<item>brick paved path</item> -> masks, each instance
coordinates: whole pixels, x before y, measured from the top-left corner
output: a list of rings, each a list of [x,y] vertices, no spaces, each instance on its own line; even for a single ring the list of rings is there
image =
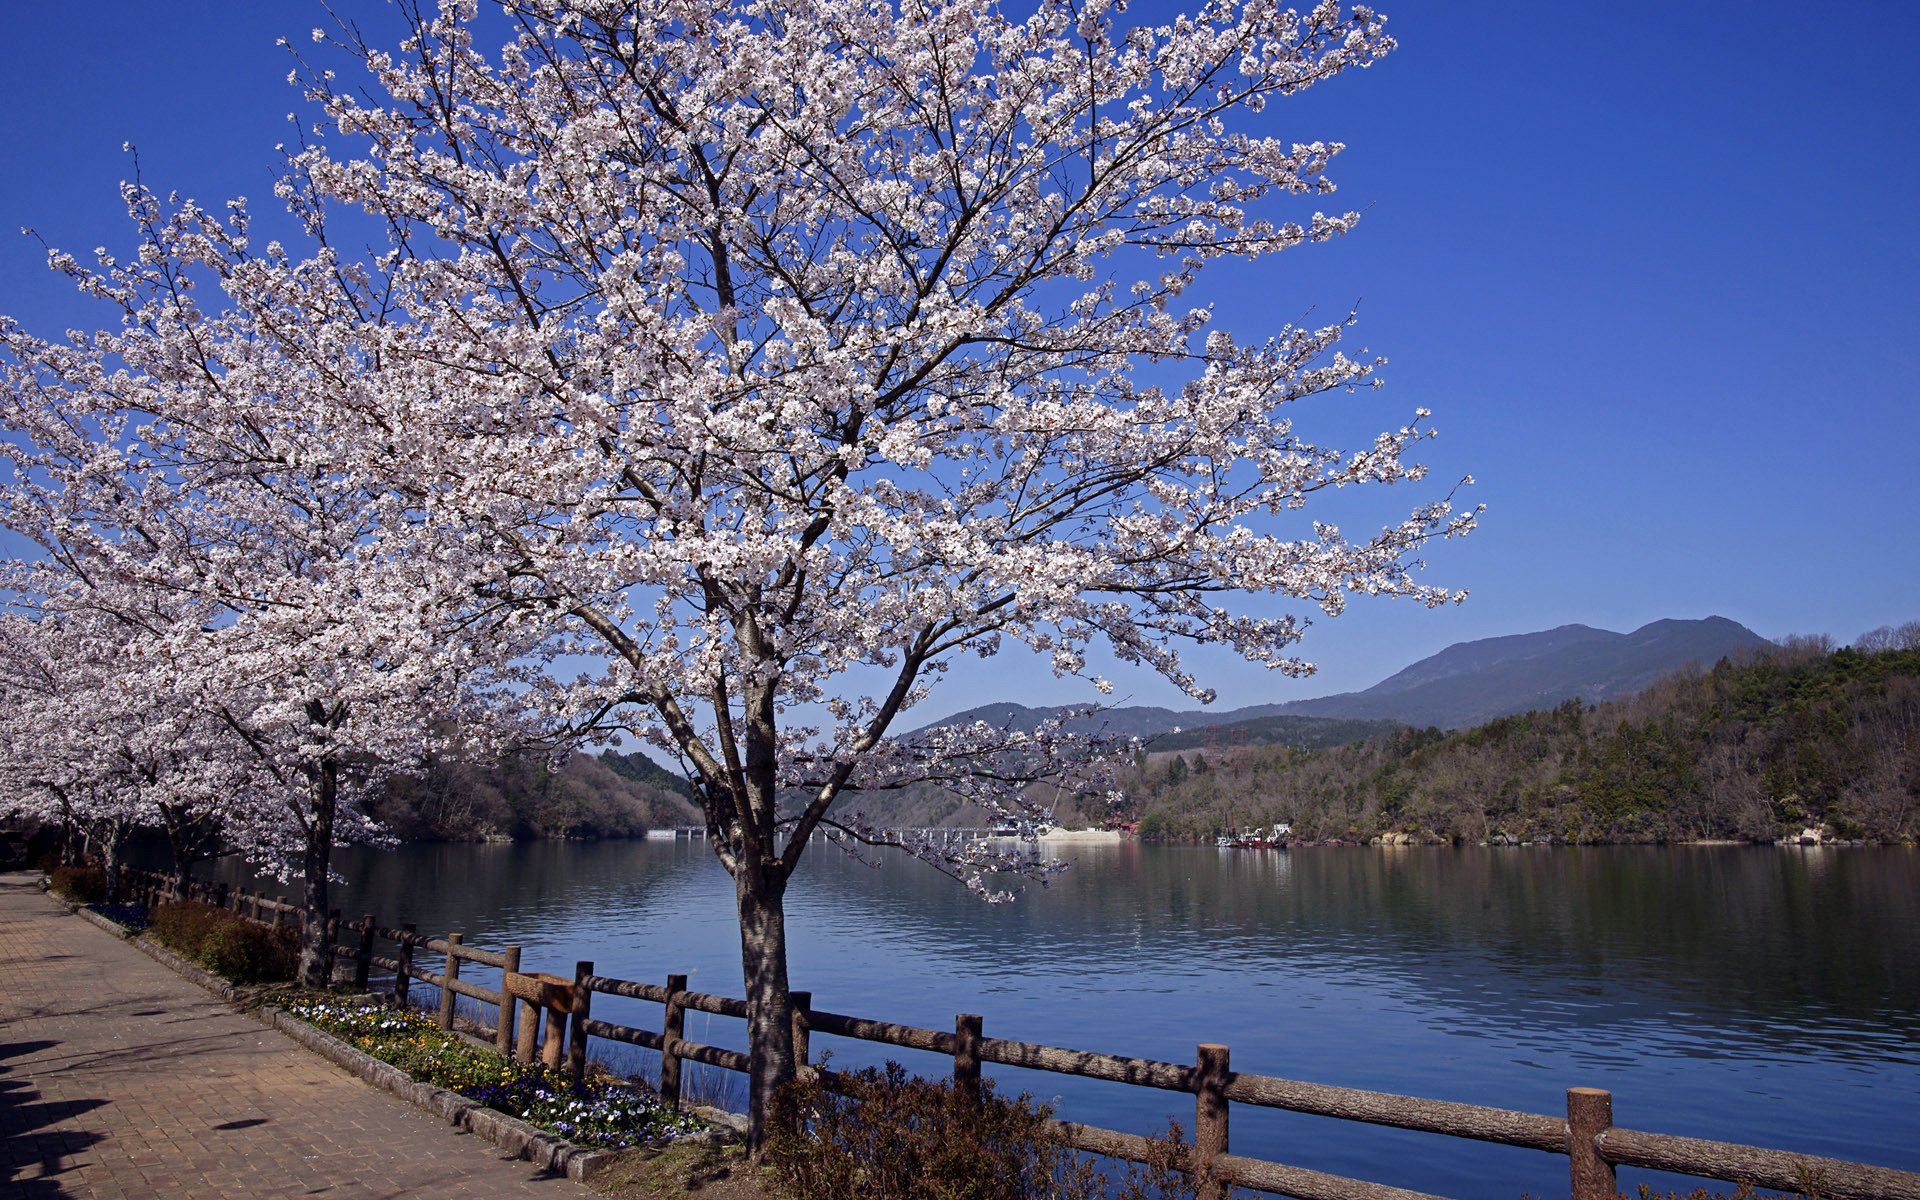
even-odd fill
[[[496,1148],[364,1083],[220,1002],[135,949],[55,905],[25,873],[0,874],[0,1200],[267,1197],[544,1197],[548,1200],[585,1200],[586,1189],[520,1161],[501,1159]]]

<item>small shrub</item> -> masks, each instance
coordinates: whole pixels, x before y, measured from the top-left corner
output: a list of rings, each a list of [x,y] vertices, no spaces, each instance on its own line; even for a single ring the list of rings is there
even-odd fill
[[[834,1076],[834,1091],[828,1091],[819,1076],[794,1084],[784,1096],[799,1114],[798,1129],[777,1132],[769,1142],[767,1158],[777,1193],[789,1200],[834,1200],[855,1195],[867,1200],[1079,1200],[1104,1194],[1093,1166],[1048,1135],[1049,1106],[1034,1103],[1027,1093],[1011,1100],[995,1095],[991,1081],[983,1081],[979,1103],[951,1083],[910,1077],[898,1063],[889,1062],[883,1072],[873,1068]]]
[[[1191,1200],[1197,1194],[1194,1182],[1182,1169],[1187,1163],[1191,1147],[1185,1139],[1183,1127],[1176,1121],[1170,1121],[1164,1131],[1148,1139],[1150,1144],[1146,1161],[1127,1164],[1123,1175],[1109,1193],[1110,1200]],[[1239,1200],[1252,1194],[1238,1188],[1224,1188],[1221,1194],[1228,1200]]]
[[[949,1082],[909,1077],[900,1064],[889,1062],[885,1068],[831,1076],[831,1092],[820,1076],[794,1084],[785,1095],[800,1116],[796,1129],[775,1133],[768,1145],[769,1183],[781,1200],[920,1200],[1192,1200],[1196,1185],[1183,1170],[1191,1151],[1177,1122],[1151,1139],[1147,1162],[1126,1164],[1117,1180],[1100,1172],[1091,1159],[1054,1139],[1050,1108],[1024,1093],[1012,1100],[996,1095],[991,1081],[983,1081],[979,1103]],[[1227,1189],[1228,1197],[1246,1197],[1240,1189]]]
[[[80,904],[92,904],[104,902],[106,895],[105,877],[100,868],[91,866],[64,866],[55,868],[50,874],[50,886],[53,891],[72,902]]]
[[[1624,1193],[1617,1193],[1617,1200],[1824,1200],[1824,1182],[1815,1175],[1803,1180],[1792,1196],[1782,1196],[1776,1193],[1759,1191],[1749,1184],[1740,1184],[1731,1192],[1710,1191],[1704,1185],[1689,1191],[1658,1191],[1648,1184],[1639,1184],[1633,1198]],[[1537,1200],[1531,1193],[1524,1193],[1521,1200]]]
[[[184,902],[157,906],[149,914],[149,929],[156,939],[183,956],[234,982],[245,983],[291,980],[297,967],[298,943],[292,929],[258,925],[216,906],[195,902]]]
[[[253,924],[237,917],[230,917],[209,931],[198,955],[198,961],[209,969],[236,983],[289,981],[295,977],[300,946],[292,931],[283,927],[270,927]]]
[[[158,905],[149,913],[149,929],[153,936],[164,945],[185,957],[197,960],[207,938],[215,927],[229,918],[230,914],[214,906],[196,902],[181,902]]]
[[[1733,1192],[1711,1192],[1703,1186],[1685,1193],[1676,1191],[1658,1192],[1646,1184],[1639,1184],[1636,1194],[1637,1200],[1768,1200],[1775,1194],[1762,1192],[1746,1184],[1739,1184]],[[1809,1177],[1802,1180],[1790,1200],[1823,1200],[1823,1181],[1816,1177]],[[1623,1192],[1619,1200],[1628,1200]]]

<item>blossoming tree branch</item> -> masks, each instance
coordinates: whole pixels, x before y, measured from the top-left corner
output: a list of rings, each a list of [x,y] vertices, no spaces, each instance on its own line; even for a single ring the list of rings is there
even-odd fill
[[[750,1029],[752,1141],[759,1144],[794,1069],[783,894],[814,833],[910,850],[992,897],[995,873],[1032,860],[916,844],[860,818],[857,794],[934,780],[1009,816],[1032,816],[1023,785],[1040,778],[1098,787],[1097,747],[1059,721],[1033,733],[975,725],[903,731],[955,656],[1025,652],[1105,693],[1090,655],[1150,669],[1205,702],[1182,650],[1213,643],[1292,675],[1306,611],[1335,615],[1356,592],[1441,605],[1460,594],[1415,579],[1421,547],[1474,526],[1446,491],[1414,497],[1387,526],[1355,538],[1303,511],[1331,489],[1420,481],[1424,411],[1355,449],[1321,445],[1294,428],[1295,405],[1373,383],[1374,362],[1341,350],[1348,323],[1230,332],[1190,297],[1210,264],[1251,261],[1348,233],[1357,214],[1319,211],[1340,144],[1280,137],[1274,101],[1378,60],[1393,44],[1370,8],[1215,0],[1196,14],[1136,28],[1117,0],[1042,0],[1016,18],[989,1],[508,0],[497,12],[450,0],[434,12],[401,2],[409,37],[388,51],[348,27],[316,32],[296,74],[322,113],[290,152],[280,196],[300,223],[301,245],[255,244],[244,205],[222,216],[128,192],[147,236],[137,264],[65,265],[86,286],[138,313],[121,336],[146,348],[123,373],[124,345],[51,346],[9,330],[13,409],[143,413],[125,428],[189,429],[253,463],[248,478],[294,475],[347,510],[278,500],[321,528],[276,526],[272,536],[325,549],[290,574],[353,581],[327,595],[352,624],[344,655],[383,679],[413,656],[442,665],[415,678],[516,680],[476,691],[565,738],[631,736],[681,760],[695,784],[714,851],[735,881]],[[226,503],[167,464],[168,510]],[[170,587],[262,590],[199,566],[165,572]],[[93,437],[91,416],[39,422],[47,437]],[[392,690],[351,702],[354,714],[407,707]],[[218,310],[202,312],[185,283],[216,281]],[[328,68],[344,55],[364,71],[347,81]],[[363,631],[410,630],[405,648]]]

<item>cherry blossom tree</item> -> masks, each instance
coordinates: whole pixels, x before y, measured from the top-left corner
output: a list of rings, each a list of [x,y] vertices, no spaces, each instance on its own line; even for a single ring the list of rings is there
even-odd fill
[[[113,599],[84,586],[43,587],[58,578],[45,569],[12,569],[4,578],[15,609],[0,619],[0,726],[10,752],[0,764],[0,807],[79,826],[102,855],[110,892],[115,889],[127,837],[137,828],[154,827],[167,835],[177,879],[187,879],[195,863],[215,853],[229,819],[238,819],[252,794],[244,764],[239,765],[206,711],[178,691],[183,675],[165,656],[163,627],[180,616],[177,609],[135,602],[125,593]]]
[[[882,845],[901,841],[843,811],[848,792],[932,779],[1017,807],[1019,781],[1061,763],[1072,739],[974,726],[900,735],[895,728],[957,655],[1027,649],[1064,676],[1086,676],[1094,649],[1211,698],[1183,663],[1182,646],[1210,642],[1292,675],[1306,608],[1336,615],[1352,593],[1445,603],[1459,594],[1415,580],[1419,548],[1474,524],[1443,491],[1357,539],[1300,511],[1321,492],[1420,480],[1421,412],[1354,451],[1311,442],[1293,426],[1297,402],[1370,384],[1376,363],[1340,349],[1348,322],[1235,336],[1192,298],[1209,263],[1252,260],[1346,234],[1357,214],[1314,210],[1340,144],[1281,138],[1268,103],[1379,59],[1393,45],[1376,13],[1327,1],[1302,15],[1265,0],[1212,0],[1197,15],[1130,29],[1119,0],[1043,0],[1016,18],[989,0],[663,0],[507,0],[511,41],[489,54],[475,3],[450,0],[433,13],[402,3],[412,35],[392,53],[345,31],[314,36],[360,59],[371,78],[348,87],[317,63],[302,75],[327,116],[297,151],[284,193],[316,232],[343,202],[386,223],[383,371],[349,397],[384,434],[364,469],[398,463],[448,533],[443,553],[493,554],[500,571],[475,597],[475,613],[547,626],[552,650],[599,659],[605,669],[538,689],[545,716],[573,730],[623,730],[681,759],[698,787],[714,851],[734,879],[750,1010],[752,1141],[760,1142],[779,1087],[794,1075],[782,895],[815,831]],[[987,893],[994,856],[908,846]]]
[[[107,698],[102,685],[110,665],[85,653],[84,636],[64,622],[15,614],[0,617],[0,731],[10,750],[0,764],[0,811],[58,824],[84,834],[91,851],[98,853],[105,869],[109,901],[117,898],[118,869],[128,837],[138,825],[158,823],[151,807],[100,740],[103,724],[100,702]]]
[[[417,517],[390,488],[366,486],[338,449],[365,433],[338,399],[361,372],[377,369],[377,350],[357,339],[364,316],[379,306],[356,272],[319,257],[294,264],[277,248],[253,250],[244,204],[220,218],[189,203],[168,205],[136,183],[124,192],[141,237],[139,253],[121,262],[103,252],[88,267],[59,252],[53,259],[86,292],[120,310],[119,328],[55,343],[0,322],[4,371],[0,421],[12,434],[0,446],[9,481],[0,495],[0,524],[37,542],[40,558],[19,568],[42,579],[15,587],[70,619],[81,608],[110,616],[133,647],[101,687],[123,687],[163,744],[175,726],[166,711],[224,741],[222,761],[249,783],[202,779],[205,802],[218,798],[226,837],[257,862],[304,876],[303,979],[322,984],[333,846],[380,836],[359,805],[389,770],[449,749],[447,729],[489,730],[488,690],[511,680],[513,668],[488,669],[516,653],[504,638],[482,644],[452,636],[445,593],[473,591],[416,546]],[[200,294],[216,296],[216,312],[202,310]]]
[[[1031,779],[1098,787],[1099,772],[1063,722],[1032,733],[977,724],[899,732],[957,657],[1023,650],[1106,693],[1090,665],[1100,653],[1211,700],[1182,650],[1214,643],[1290,676],[1313,669],[1294,652],[1312,610],[1336,616],[1355,593],[1445,604],[1461,594],[1416,579],[1422,546],[1472,529],[1476,512],[1429,491],[1376,531],[1348,537],[1324,492],[1420,482],[1424,410],[1351,450],[1297,432],[1295,407],[1377,383],[1374,360],[1342,350],[1350,321],[1229,333],[1205,299],[1206,270],[1344,236],[1357,214],[1316,210],[1340,144],[1281,137],[1271,102],[1377,60],[1393,46],[1377,13],[1328,1],[1302,15],[1265,0],[1211,0],[1197,15],[1129,28],[1120,0],[1042,0],[1016,19],[989,1],[509,0],[484,17],[472,0],[397,4],[411,35],[391,52],[342,27],[298,73],[325,115],[292,151],[281,191],[308,244],[254,248],[244,205],[222,217],[128,193],[147,237],[137,263],[59,264],[128,314],[121,333],[71,348],[8,333],[13,397],[40,445],[76,437],[100,449],[70,455],[59,494],[140,468],[141,485],[115,484],[97,557],[226,605],[238,671],[260,689],[233,730],[321,806],[344,751],[401,759],[421,743],[405,722],[347,736],[362,715],[409,710],[454,667],[523,668],[515,695],[549,729],[579,737],[625,733],[681,759],[697,787],[714,852],[733,878],[750,1015],[750,1141],[759,1146],[794,1071],[783,894],[814,833],[906,849],[997,898],[995,872],[1027,860],[907,842],[849,812],[849,795],[932,780],[1018,816]],[[202,313],[189,288],[198,275],[219,280],[222,307]],[[342,53],[369,75],[349,86],[327,68]]]

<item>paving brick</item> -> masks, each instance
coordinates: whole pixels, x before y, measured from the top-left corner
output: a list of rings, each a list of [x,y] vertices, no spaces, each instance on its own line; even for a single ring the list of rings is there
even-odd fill
[[[547,1200],[585,1200],[585,1188],[520,1161],[503,1158],[495,1147],[364,1083],[275,1031],[248,1019],[101,929],[70,915],[39,891],[31,874],[0,874],[0,1199],[190,1197],[210,1199],[323,1195],[331,1197],[543,1197]]]

